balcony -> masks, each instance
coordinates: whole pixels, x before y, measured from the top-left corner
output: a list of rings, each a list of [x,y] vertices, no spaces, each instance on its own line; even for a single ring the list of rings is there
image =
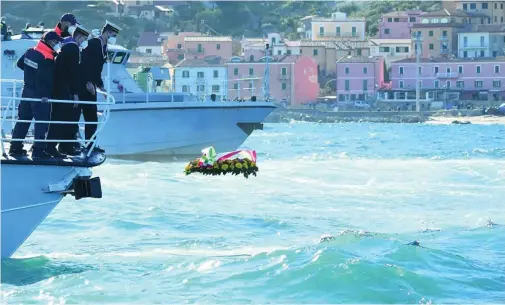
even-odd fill
[[[474,44],[470,44],[472,45],[464,45],[460,47],[463,49],[487,49],[488,47],[489,46],[478,44],[480,45]]]
[[[457,78],[459,77],[459,73],[455,72],[440,72],[442,73],[437,73],[436,76],[438,78],[448,79],[453,78]]]
[[[440,36],[439,39],[441,41],[448,41],[449,40],[449,36]]]
[[[187,48],[186,51],[189,54],[203,54],[205,53],[204,48]]]
[[[441,48],[440,50],[440,54],[444,54],[444,55],[449,53],[449,50],[447,49]]]
[[[325,32],[323,33],[319,32],[318,35],[318,37],[337,38],[341,37],[344,38],[358,38],[360,37],[360,33],[358,32]]]
[[[279,77],[280,80],[289,80],[290,78],[291,77],[287,74],[282,75],[282,73]]]

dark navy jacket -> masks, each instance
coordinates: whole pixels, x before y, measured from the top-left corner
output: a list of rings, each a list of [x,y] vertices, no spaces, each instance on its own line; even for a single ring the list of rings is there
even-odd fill
[[[64,39],[61,50],[55,60],[54,75],[54,97],[58,99],[65,99],[72,100],[74,94],[78,95],[80,83],[78,78],[80,57],[80,49],[75,41],[71,36]],[[84,84],[80,86],[84,88]]]
[[[23,97],[40,98],[45,97],[49,98],[52,96],[54,83],[54,59],[56,55],[53,49],[40,40],[39,43],[33,48],[28,49],[24,55],[20,57],[17,62],[17,66],[24,71],[24,82]]]
[[[106,61],[107,55],[107,45],[102,43],[102,40],[98,37],[88,40],[88,46],[84,49],[83,49],[81,54],[80,73],[81,80],[84,84],[88,82],[92,83],[98,87],[103,87],[102,72],[103,66]]]

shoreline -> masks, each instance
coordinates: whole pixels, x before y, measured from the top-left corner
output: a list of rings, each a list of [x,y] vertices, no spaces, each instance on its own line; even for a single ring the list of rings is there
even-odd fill
[[[415,112],[396,112],[384,111],[380,112],[358,111],[327,112],[318,110],[306,109],[292,109],[278,108],[268,116],[264,123],[289,123],[294,121],[299,122],[330,123],[362,122],[381,123],[414,123],[439,124],[451,124],[455,121],[465,124],[505,124],[505,116],[495,116],[482,114],[482,110],[465,110],[435,111],[428,111],[419,113]]]

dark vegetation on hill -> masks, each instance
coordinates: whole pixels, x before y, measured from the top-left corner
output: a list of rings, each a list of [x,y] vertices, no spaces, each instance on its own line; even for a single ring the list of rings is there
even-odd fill
[[[175,12],[169,16],[164,16],[153,21],[123,17],[117,18],[105,15],[111,10],[110,2],[102,1],[96,2],[86,1],[1,1],[1,8],[2,14],[7,17],[7,23],[12,26],[15,33],[19,32],[28,22],[34,25],[40,22],[44,22],[46,27],[53,27],[57,22],[62,14],[66,12],[73,12],[81,23],[89,29],[102,28],[106,18],[124,28],[118,42],[130,48],[136,47],[138,36],[144,31],[199,31],[222,35],[254,37],[273,31],[279,32],[289,39],[299,39],[297,31],[299,18],[309,15],[330,16],[331,12],[339,10],[347,13],[352,17],[367,17],[367,31],[370,36],[376,35],[380,14],[396,10],[419,9],[426,11],[440,9],[442,1],[373,1],[361,2],[339,1],[252,1],[236,2],[228,1],[204,3],[191,1],[175,7]]]

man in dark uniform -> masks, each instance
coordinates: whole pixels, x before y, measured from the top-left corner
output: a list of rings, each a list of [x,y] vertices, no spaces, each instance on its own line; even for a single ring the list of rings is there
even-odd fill
[[[82,52],[80,67],[80,74],[82,82],[86,88],[79,93],[79,100],[84,101],[97,101],[96,87],[105,92],[103,81],[101,77],[102,70],[107,58],[107,43],[115,44],[117,35],[121,30],[121,28],[107,21],[100,36],[92,38],[88,41],[88,46]],[[97,104],[82,104],[81,107],[84,118],[86,122],[97,122]],[[85,136],[86,140],[91,139],[97,129],[97,124],[85,124]],[[96,151],[103,152],[105,150],[95,147]],[[91,142],[87,148],[89,149],[92,145]]]
[[[21,97],[41,99],[41,102],[21,101],[18,108],[18,119],[30,121],[35,118],[36,121],[50,121],[51,104],[47,101],[52,94],[53,88],[54,60],[56,56],[56,51],[59,50],[59,45],[62,40],[60,36],[52,30],[44,34],[41,39],[35,47],[28,50],[17,62],[17,66],[24,71],[24,85]],[[23,122],[17,122],[14,129],[12,139],[25,139],[31,123]],[[48,158],[51,156],[45,152],[46,142],[35,142],[33,146],[32,158]],[[35,123],[35,140],[45,140],[48,127],[48,123]],[[9,153],[11,155],[26,155],[22,141],[12,141]]]
[[[55,61],[55,68],[53,98],[60,100],[74,100],[78,101],[79,86],[81,85],[78,78],[80,57],[80,49],[86,46],[88,37],[91,32],[79,25],[76,25],[73,35],[63,39],[62,48]],[[61,121],[74,122],[79,121],[80,115],[78,104],[58,103],[52,103],[51,121]],[[75,134],[78,130],[78,124],[51,124],[48,133],[48,139],[55,140],[73,140]],[[73,143],[65,142],[61,142],[57,151],[56,148],[57,142],[48,142],[46,151],[54,157],[61,157],[61,154],[75,155],[80,153],[74,147]]]
[[[66,13],[60,18],[60,22],[58,23],[53,31],[55,31],[60,37],[64,38],[72,36],[77,24],[79,24],[76,19],[74,15],[70,13]]]

